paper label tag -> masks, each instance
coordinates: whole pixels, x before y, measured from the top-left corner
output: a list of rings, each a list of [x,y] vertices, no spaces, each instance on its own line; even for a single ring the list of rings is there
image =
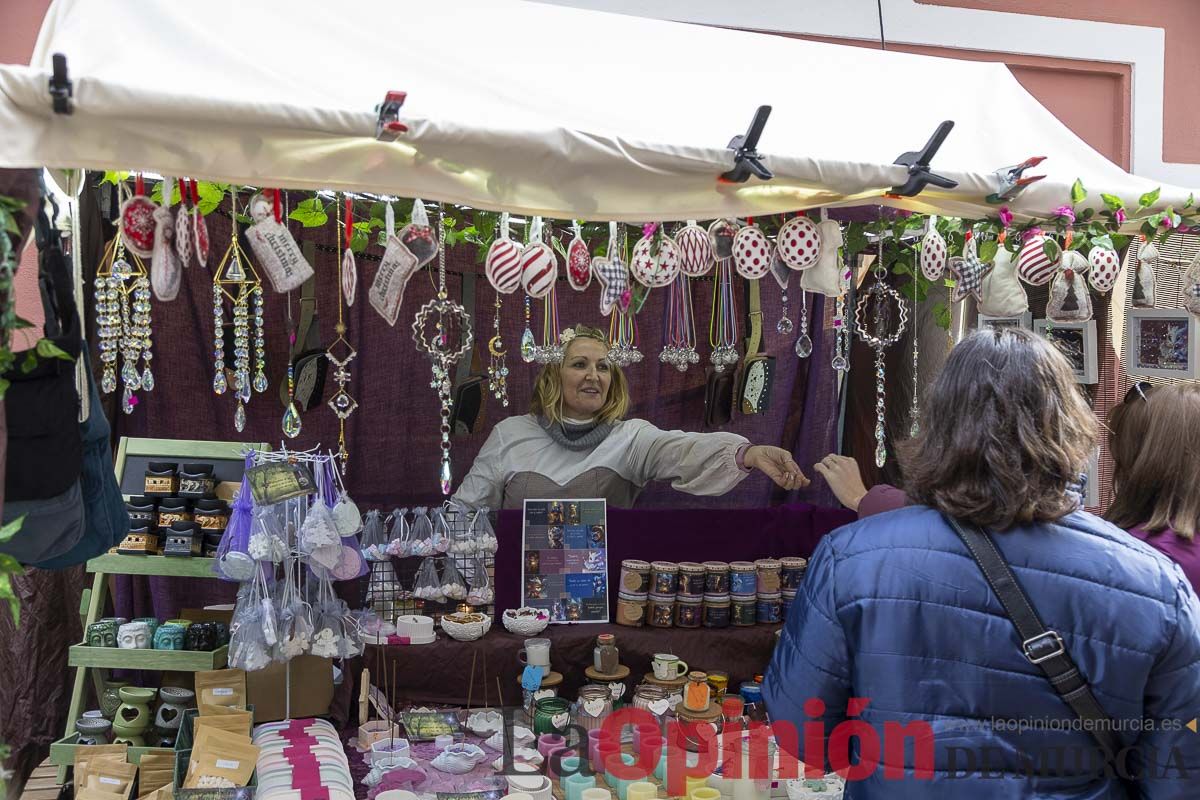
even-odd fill
[[[541,699],[556,696],[554,689],[543,689],[534,692],[533,696],[534,702]]]
[[[216,767],[225,770],[237,770],[240,766],[240,761],[224,759],[218,759],[216,762]]]
[[[583,705],[584,710],[589,716],[596,717],[598,716],[604,711],[605,701],[603,700],[596,699],[594,700],[584,700]]]
[[[564,728],[568,723],[570,718],[569,713],[561,713],[561,714],[552,715],[551,722],[554,727],[560,729]]]
[[[117,779],[109,777],[99,777],[99,782],[104,784],[116,786],[121,786],[122,782]]]
[[[212,695],[221,697],[228,696],[233,696],[234,692],[233,688],[223,687],[217,687],[212,690]]]
[[[610,689],[611,695],[614,701],[619,700],[625,694],[626,688],[625,684],[622,682],[615,682],[610,685]]]
[[[649,710],[657,716],[661,716],[666,713],[670,706],[669,700],[665,699],[649,702]]]
[[[675,707],[676,706],[683,701],[683,695],[677,693],[669,696],[667,700],[671,707]]]

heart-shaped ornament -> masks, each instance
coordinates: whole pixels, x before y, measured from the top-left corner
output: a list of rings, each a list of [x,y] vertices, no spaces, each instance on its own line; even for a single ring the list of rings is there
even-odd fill
[[[773,255],[771,251],[771,243],[757,225],[753,224],[742,228],[735,235],[733,245],[733,257],[736,270],[742,277],[752,280],[763,277],[770,271]]]
[[[606,701],[602,699],[590,699],[583,702],[583,708],[586,714],[593,717],[599,716],[603,711],[605,707]]]
[[[738,227],[735,222],[727,219],[716,219],[709,225],[708,232],[713,253],[715,259],[723,260],[732,258],[734,247],[733,243]]]
[[[565,712],[564,713],[556,714],[551,717],[551,723],[553,728],[560,730],[564,729],[568,723],[570,718],[569,713]]]
[[[705,275],[711,271],[714,259],[712,242],[707,232],[693,221],[689,220],[687,224],[675,234],[674,240],[679,252],[679,262],[681,271],[690,277],[697,277]]]
[[[816,264],[821,252],[821,241],[816,224],[807,217],[797,216],[787,221],[781,227],[776,239],[776,246],[784,263],[794,270],[804,270]]]
[[[927,280],[934,281],[940,280],[944,274],[947,263],[948,250],[944,237],[932,226],[922,239],[919,261],[922,273]]]
[[[1048,283],[1054,276],[1061,256],[1051,259],[1046,253],[1045,243],[1050,240],[1040,233],[1029,237],[1022,246],[1018,254],[1017,274],[1020,279],[1031,285],[1039,286]]]
[[[670,284],[680,272],[678,248],[670,237],[664,235],[658,238],[658,250],[654,252],[654,236],[644,236],[635,244],[630,265],[630,271],[634,278],[643,285],[650,288],[662,287]]]
[[[669,699],[663,699],[652,701],[648,704],[648,709],[657,716],[662,716],[670,709],[671,705]]]
[[[625,693],[626,688],[624,682],[617,681],[610,684],[610,693],[613,701],[615,702],[621,699]]]

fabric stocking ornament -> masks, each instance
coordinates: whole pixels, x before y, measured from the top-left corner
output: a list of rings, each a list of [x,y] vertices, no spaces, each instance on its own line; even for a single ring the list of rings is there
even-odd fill
[[[841,293],[841,275],[843,268],[838,254],[843,243],[843,237],[839,223],[833,220],[824,219],[816,227],[821,243],[817,257],[811,268],[805,269],[801,276],[801,288],[805,291],[835,297]]]
[[[151,286],[157,299],[164,302],[172,301],[177,297],[181,282],[181,267],[175,247],[175,222],[168,206],[173,192],[173,180],[165,177],[162,186],[163,190],[164,204],[154,210],[154,217],[156,222],[154,244],[151,267]]]
[[[394,213],[389,203],[386,210],[386,244],[384,253],[368,293],[368,299],[373,308],[392,326],[396,325],[407,284],[420,265],[419,260],[394,232]]]
[[[991,269],[983,278],[980,294],[979,313],[999,317],[1013,317],[1021,315],[1029,310],[1027,294],[1017,277],[1015,257],[1002,245],[998,250]]]
[[[270,281],[275,292],[284,293],[298,289],[313,275],[313,270],[304,257],[298,245],[287,228],[282,222],[282,200],[280,190],[265,190],[271,193],[271,214],[263,214],[263,204],[251,201],[251,217],[257,220],[248,228],[246,235],[260,267]],[[255,213],[262,214],[261,218],[254,218]]]
[[[1053,280],[1046,312],[1047,319],[1057,322],[1069,322],[1086,321],[1092,318],[1092,304],[1086,281],[1084,277],[1089,268],[1088,260],[1076,251],[1064,251],[1060,260],[1060,268]]]
[[[345,200],[345,219],[344,223],[346,244],[342,259],[340,276],[342,293],[348,307],[353,305],[356,295],[358,277],[355,257],[351,246],[353,237],[353,228],[352,213],[353,201],[348,195]]]
[[[1134,307],[1151,308],[1155,307],[1155,282],[1154,269],[1159,256],[1158,250],[1152,241],[1146,241],[1137,252],[1138,263],[1134,282],[1131,303]]]
[[[585,291],[590,284],[592,276],[591,265],[591,256],[586,243],[582,237],[580,224],[577,220],[573,222],[574,235],[567,249],[567,276],[572,289],[579,291]]]

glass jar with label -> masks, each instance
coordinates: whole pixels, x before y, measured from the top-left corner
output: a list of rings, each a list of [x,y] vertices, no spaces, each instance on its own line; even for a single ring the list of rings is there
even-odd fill
[[[781,589],[781,562],[775,559],[761,559],[755,562],[757,569],[757,593],[762,594],[778,593]]]
[[[706,585],[705,592],[709,594],[721,594],[728,593],[730,574],[728,563],[719,561],[705,561],[704,565],[706,569]]]
[[[715,628],[723,628],[728,626],[730,622],[730,599],[728,594],[706,594],[703,599],[703,612],[702,617],[704,627]]]
[[[681,628],[697,628],[701,626],[702,618],[702,598],[691,596],[679,596],[675,603],[675,626]]]
[[[533,728],[535,734],[562,733],[567,727],[570,721],[570,704],[566,699],[558,697],[549,697],[534,701]]]
[[[669,693],[665,687],[644,683],[638,686],[634,693],[632,704],[635,708],[648,712],[660,719],[666,714],[670,707],[669,700]]]
[[[777,623],[781,621],[782,605],[781,593],[770,593],[768,594],[759,594],[757,598],[757,623],[766,624]]]
[[[664,595],[651,593],[648,606],[648,624],[653,627],[671,627],[674,623],[674,617],[676,601],[675,595],[671,594]]]
[[[740,596],[733,597],[731,601],[731,625],[739,627],[745,627],[757,624],[757,594],[744,597]]]
[[[639,627],[645,624],[648,598],[646,594],[638,595],[621,591],[618,595],[616,623],[622,625],[634,627]]]
[[[611,692],[608,686],[598,685],[585,685],[579,689],[579,699],[576,708],[576,723],[586,730],[598,729],[602,727],[605,720],[612,710],[612,701]]]
[[[753,595],[757,593],[757,568],[754,563],[745,561],[730,562],[730,595]]]
[[[800,557],[787,557],[781,559],[781,588],[784,592],[797,590],[800,586],[807,567],[807,559]]]
[[[651,565],[651,593],[663,595],[669,594],[674,596],[679,590],[679,567],[675,562],[661,561],[653,561]]]
[[[710,691],[707,674],[699,671],[694,671],[689,673],[684,695],[684,707],[692,711],[706,711],[709,705]]]
[[[597,642],[593,652],[593,667],[596,672],[602,675],[611,675],[617,672],[619,665],[619,651],[615,644],[615,636],[611,634],[602,634],[597,637]]]
[[[631,559],[621,561],[621,571],[619,591],[635,595],[644,594],[650,592],[650,576],[651,568],[649,563],[641,560]]]
[[[701,595],[705,592],[706,570],[704,565],[696,562],[679,562],[679,594],[694,595]]]

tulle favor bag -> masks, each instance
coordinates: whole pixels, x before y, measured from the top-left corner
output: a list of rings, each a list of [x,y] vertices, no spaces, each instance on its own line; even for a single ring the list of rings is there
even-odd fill
[[[438,574],[435,560],[431,557],[426,557],[419,566],[414,580],[413,597],[438,603],[445,602],[446,598],[441,578]]]
[[[466,598],[466,602],[471,605],[488,605],[494,601],[494,591],[483,558],[476,556],[471,563],[470,576],[468,580],[468,592]]]
[[[247,477],[243,477],[226,529],[219,545],[216,557],[216,573],[220,578],[230,581],[246,581],[253,577],[257,567],[255,560],[250,554],[250,548],[253,506],[252,495]],[[248,468],[253,463],[248,456],[245,463]]]
[[[476,553],[482,555],[494,555],[498,550],[498,540],[490,520],[488,507],[482,507],[473,512],[470,524]]]
[[[409,556],[432,556],[436,552],[433,541],[434,533],[433,525],[429,515],[429,510],[424,507],[416,507],[413,512],[414,516],[410,528],[410,541]]]
[[[365,516],[362,527],[361,544],[364,556],[371,561],[383,561],[389,558],[388,548],[389,542],[387,531],[383,519],[378,510],[372,509]]]
[[[407,518],[409,511],[405,509],[396,509],[388,516],[388,523],[390,527],[389,541],[387,551],[391,555],[402,558],[412,556],[411,528]]]
[[[462,600],[466,598],[468,592],[467,583],[455,565],[452,559],[446,559],[444,565],[442,573],[442,591],[446,598],[453,600]]]

